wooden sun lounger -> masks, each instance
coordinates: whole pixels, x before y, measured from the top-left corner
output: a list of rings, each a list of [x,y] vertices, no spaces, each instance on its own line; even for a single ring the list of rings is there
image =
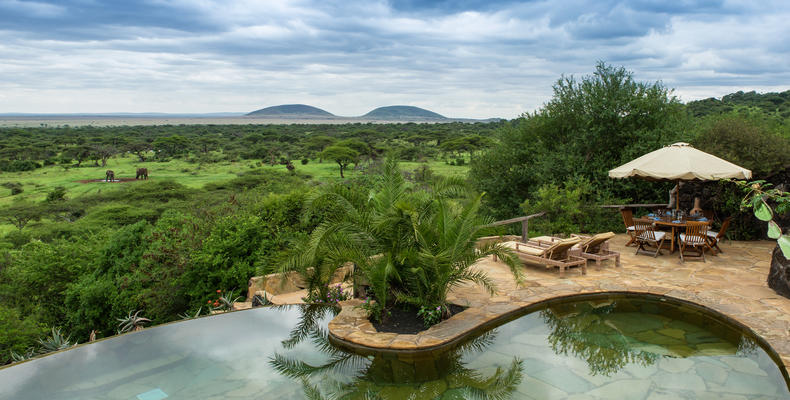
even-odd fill
[[[605,232],[590,236],[573,235],[582,239],[582,241],[575,246],[581,249],[581,257],[587,259],[596,261],[596,267],[600,267],[602,261],[611,259],[616,261],[615,262],[616,267],[621,267],[619,252],[609,250],[608,241],[616,235],[612,232]]]
[[[515,242],[515,253],[523,262],[544,265],[548,268],[558,267],[560,278],[564,277],[565,269],[575,266],[580,266],[583,275],[586,275],[586,259],[570,254],[572,247],[580,242],[581,238],[572,238],[568,239],[556,240],[552,242],[540,241],[532,241],[525,243]]]

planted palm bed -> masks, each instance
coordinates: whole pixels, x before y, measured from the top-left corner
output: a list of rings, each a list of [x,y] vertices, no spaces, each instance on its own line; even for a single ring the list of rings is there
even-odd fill
[[[467,282],[477,283],[493,295],[497,289],[484,272],[471,268],[480,258],[495,255],[509,265],[516,278],[520,277],[519,262],[510,250],[498,243],[477,244],[477,240],[488,232],[482,227],[491,222],[478,214],[482,196],[468,196],[463,181],[451,178],[438,179],[426,188],[408,186],[395,161],[389,159],[369,191],[345,184],[331,185],[316,192],[308,202],[310,207],[329,211],[326,218],[296,250],[295,254],[283,268],[281,272],[298,272],[308,284],[308,290],[313,298],[325,298],[330,288],[329,281],[344,264],[350,262],[354,264],[352,279],[356,289],[355,294],[364,300],[360,307],[368,312],[371,320],[385,331],[409,333],[425,328],[448,318],[463,307],[448,304],[447,295],[454,287]]]

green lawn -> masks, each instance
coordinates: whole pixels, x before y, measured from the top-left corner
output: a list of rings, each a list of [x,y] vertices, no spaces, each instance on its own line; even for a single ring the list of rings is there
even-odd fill
[[[235,177],[237,173],[261,167],[253,160],[237,162],[223,162],[200,165],[186,162],[182,160],[174,160],[166,162],[138,162],[135,156],[110,159],[106,167],[98,167],[90,166],[67,169],[61,166],[49,166],[32,171],[7,173],[0,173],[0,184],[8,182],[20,182],[23,186],[24,192],[12,197],[10,189],[0,186],[0,207],[17,200],[41,201],[54,187],[61,186],[66,188],[68,197],[76,197],[105,190],[112,190],[123,185],[135,184],[135,182],[107,183],[103,181],[107,169],[114,170],[116,178],[134,178],[137,167],[146,167],[149,171],[149,179],[173,179],[189,187],[199,188],[210,182],[227,180]],[[339,180],[339,168],[336,163],[311,161],[306,166],[295,160],[294,164],[298,172],[310,175],[317,180]],[[468,166],[452,166],[440,161],[433,161],[428,163],[435,173],[447,176],[465,176],[468,170]],[[422,163],[412,162],[402,162],[400,167],[406,170],[413,170],[419,167]],[[285,167],[281,165],[272,166],[264,164],[263,169],[285,171]],[[345,172],[346,177],[352,177],[360,173],[349,169]],[[80,183],[81,180],[103,180],[98,182]]]

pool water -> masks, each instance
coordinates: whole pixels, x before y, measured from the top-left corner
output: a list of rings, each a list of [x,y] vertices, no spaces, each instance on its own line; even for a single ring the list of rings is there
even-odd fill
[[[469,398],[516,399],[789,399],[788,380],[757,340],[730,324],[696,308],[655,297],[598,295],[548,303],[450,349],[419,354],[406,354],[353,351],[332,344],[325,327],[337,311],[331,308],[299,306],[255,309],[165,325],[79,347],[0,370],[0,399],[301,399],[465,399]]]

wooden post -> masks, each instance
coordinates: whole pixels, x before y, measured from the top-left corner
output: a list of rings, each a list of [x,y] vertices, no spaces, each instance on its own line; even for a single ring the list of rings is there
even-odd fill
[[[527,242],[528,238],[528,219],[526,219],[522,221],[522,242],[525,243]]]

